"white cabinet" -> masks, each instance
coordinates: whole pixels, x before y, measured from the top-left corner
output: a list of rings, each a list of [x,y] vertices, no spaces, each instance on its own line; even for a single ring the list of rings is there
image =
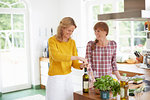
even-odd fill
[[[41,56],[40,61],[40,78],[41,88],[45,88],[45,87],[47,83],[48,74],[49,64],[49,59],[47,58],[42,58]]]

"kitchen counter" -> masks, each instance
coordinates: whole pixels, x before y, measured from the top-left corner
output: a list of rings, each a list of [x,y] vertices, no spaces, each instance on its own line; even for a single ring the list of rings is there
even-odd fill
[[[96,95],[93,89],[90,90],[89,93],[83,93],[82,91],[77,91],[77,92],[74,92],[74,100],[102,100],[102,99],[100,99],[100,95],[97,95],[97,94]],[[150,94],[150,92],[144,92],[143,95],[141,96],[142,99],[139,99],[139,100],[149,100],[150,96],[149,94]],[[129,100],[135,100],[135,97],[134,96],[129,96]],[[115,100],[120,100],[120,95],[118,95]],[[111,97],[110,97],[111,98]],[[111,100],[111,99],[110,99]],[[114,99],[113,100],[114,100]]]
[[[118,69],[120,73],[120,74],[125,73],[127,73],[127,76],[131,77],[137,75],[144,75],[147,80],[150,80],[150,69],[143,69],[138,66],[135,65],[137,64],[117,64]]]
[[[137,64],[117,64],[118,69],[119,71],[123,71],[135,73],[142,74],[150,75],[150,69],[143,69],[138,66],[135,65]]]

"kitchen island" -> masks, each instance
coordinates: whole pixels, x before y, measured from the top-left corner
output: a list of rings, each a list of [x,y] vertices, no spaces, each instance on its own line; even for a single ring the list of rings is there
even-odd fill
[[[119,72],[122,76],[123,73],[126,73],[128,77],[132,77],[136,75],[144,75],[144,76],[146,80],[150,80],[150,69],[143,69],[139,67],[134,64],[117,64]],[[100,97],[100,95],[97,95],[92,88],[89,92],[90,93],[84,93],[81,91],[74,92],[74,100],[101,100]],[[143,98],[138,100],[150,100],[150,91],[148,92],[144,92],[142,96],[140,97]],[[129,100],[135,100],[135,97],[133,96],[129,96]],[[115,100],[120,100],[120,95],[118,95]]]
[[[96,94],[95,93],[93,89],[92,89],[88,92],[90,93],[84,93],[81,91],[74,92],[74,100],[103,100],[101,99],[100,99],[100,95]],[[141,95],[139,100],[146,100],[150,100],[150,92],[144,92],[143,95]],[[136,100],[135,97],[136,96],[129,96],[129,100]],[[119,95],[114,99],[113,100],[120,100],[120,95]],[[110,100],[112,100],[112,99],[110,96]],[[141,99],[141,98],[142,98],[143,99]]]

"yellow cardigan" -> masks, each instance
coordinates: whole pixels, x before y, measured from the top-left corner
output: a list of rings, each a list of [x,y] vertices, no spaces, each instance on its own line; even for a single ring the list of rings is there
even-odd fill
[[[78,60],[73,60],[72,62],[71,57],[72,56],[78,56],[77,51],[76,45],[74,40],[70,38],[68,41],[69,42],[61,42],[57,40],[55,36],[54,36],[50,38],[49,38],[48,42],[49,48],[49,59],[50,63],[48,75],[52,76],[57,75],[63,75],[67,74],[71,72],[71,66],[72,66],[77,69],[80,69],[81,62],[80,64]]]

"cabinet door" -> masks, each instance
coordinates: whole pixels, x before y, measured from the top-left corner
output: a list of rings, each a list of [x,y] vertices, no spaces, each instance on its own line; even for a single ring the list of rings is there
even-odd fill
[[[40,69],[41,73],[40,75],[41,79],[41,85],[42,85],[46,86],[47,82],[48,75],[49,63],[48,62],[40,61],[40,67],[41,65]]]

